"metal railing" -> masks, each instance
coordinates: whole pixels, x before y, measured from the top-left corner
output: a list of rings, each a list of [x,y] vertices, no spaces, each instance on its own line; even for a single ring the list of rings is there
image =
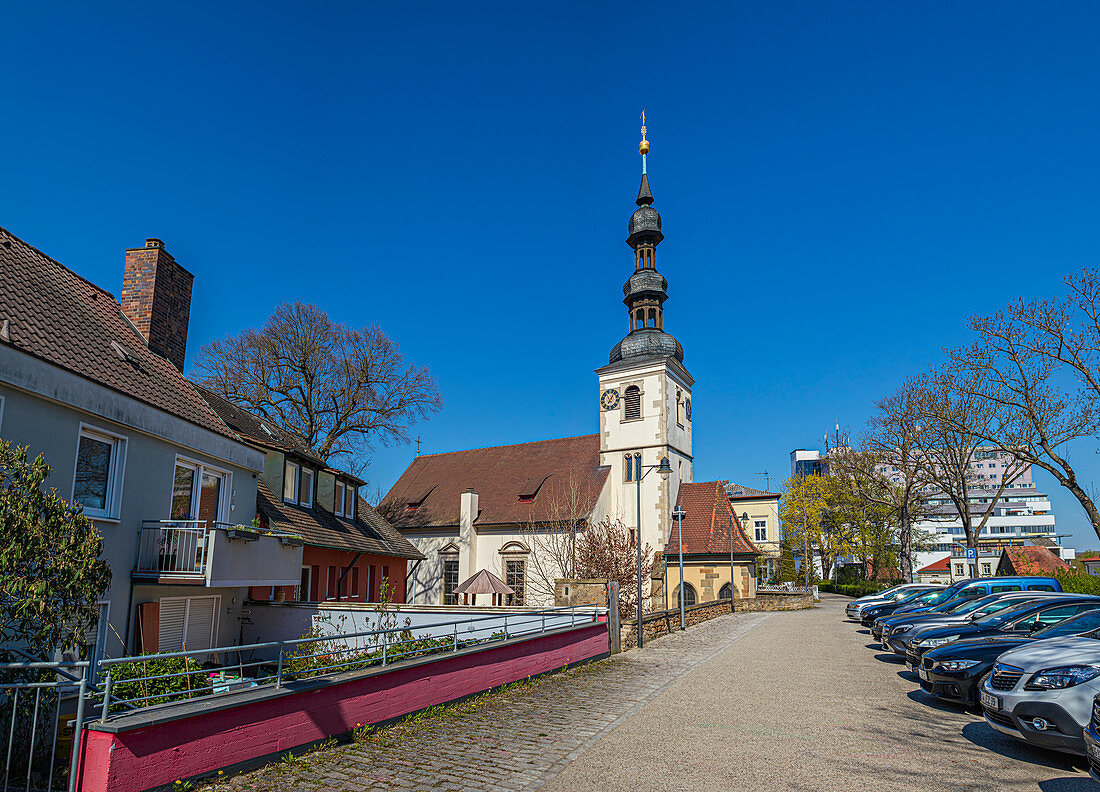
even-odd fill
[[[103,719],[116,710],[179,704],[198,697],[214,696],[266,685],[280,687],[291,681],[328,676],[349,671],[383,667],[403,659],[451,653],[500,640],[511,640],[596,621],[602,611],[589,604],[529,612],[482,616],[415,626],[394,626],[352,633],[314,634],[297,639],[99,660],[100,674],[104,681],[99,718]]]
[[[208,522],[203,520],[147,520],[142,522],[139,531],[139,551],[135,571],[139,573],[205,575],[209,544]]]
[[[3,768],[3,792],[13,789],[74,792],[84,719],[85,705],[90,689],[86,679],[89,665],[87,661],[72,662],[28,662],[0,664],[0,728],[7,739]],[[62,714],[67,708],[72,711],[71,738],[66,739],[68,716]]]

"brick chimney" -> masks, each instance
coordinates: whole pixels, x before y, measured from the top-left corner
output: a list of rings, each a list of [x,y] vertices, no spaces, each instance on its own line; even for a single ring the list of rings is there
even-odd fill
[[[144,337],[150,350],[166,358],[182,372],[184,364],[191,299],[193,275],[178,264],[166,250],[163,241],[150,237],[143,248],[126,249],[125,267],[121,303],[124,313]]]

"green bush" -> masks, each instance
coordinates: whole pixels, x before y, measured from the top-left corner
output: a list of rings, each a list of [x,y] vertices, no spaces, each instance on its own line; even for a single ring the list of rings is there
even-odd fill
[[[876,593],[890,588],[896,584],[892,582],[863,581],[863,582],[852,584],[843,584],[825,583],[819,584],[819,592],[832,593],[839,594],[856,598]]]
[[[1092,595],[1100,595],[1100,577],[1087,574],[1081,574],[1074,572],[1065,572],[1054,575],[1061,585],[1064,591],[1074,593]]]
[[[133,702],[131,706],[144,707],[211,694],[210,680],[198,661],[191,657],[183,658],[179,657],[127,662],[110,667],[112,701],[152,697],[142,701]],[[180,674],[162,679],[140,679],[144,677],[155,677],[167,674]],[[122,704],[111,706],[111,712],[127,709]]]

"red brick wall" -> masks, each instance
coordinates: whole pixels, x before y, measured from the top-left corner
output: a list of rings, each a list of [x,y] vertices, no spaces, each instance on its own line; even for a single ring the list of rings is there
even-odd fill
[[[405,579],[407,568],[407,560],[402,558],[363,554],[345,577],[340,589],[341,601],[377,602],[379,598],[380,582],[385,575],[391,588],[392,602],[405,603]],[[303,565],[311,568],[310,591],[301,593],[300,600],[314,602],[335,599],[335,583],[355,557],[355,552],[307,546],[303,548]],[[268,601],[271,595],[270,587],[251,587],[250,596],[253,600]],[[293,586],[281,587],[286,601],[293,601],[295,595]],[[331,592],[329,585],[330,574],[333,582]],[[370,591],[366,589],[369,580]]]
[[[121,303],[124,313],[145,338],[151,350],[166,358],[182,371],[184,364],[192,289],[193,276],[175,261],[164,248],[161,240],[149,239],[145,248],[127,249]]]

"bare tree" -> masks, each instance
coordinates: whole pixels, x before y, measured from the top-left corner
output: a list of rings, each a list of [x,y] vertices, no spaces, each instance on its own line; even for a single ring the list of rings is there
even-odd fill
[[[970,325],[979,338],[972,346],[948,353],[955,368],[973,374],[963,379],[982,387],[978,395],[997,404],[1006,417],[1005,426],[992,425],[983,440],[1045,470],[1076,497],[1086,513],[1095,532],[1100,538],[1100,511],[1078,476],[1064,445],[1075,439],[1092,436],[1100,429],[1100,281],[1094,271],[1086,271],[1079,276],[1067,278],[1071,296],[1056,301],[1020,300],[993,316],[972,318]],[[1062,374],[1067,371],[1077,375],[1069,379]]]
[[[967,548],[977,550],[979,534],[992,515],[1006,488],[1022,475],[1027,468],[1027,462],[1012,454],[990,453],[988,439],[997,429],[1008,430],[1014,427],[1010,413],[1003,405],[982,396],[987,386],[981,372],[960,372],[950,368],[942,372],[929,374],[907,382],[904,397],[911,405],[917,421],[913,435],[913,451],[931,488],[949,499],[955,507],[965,535]],[[997,458],[1004,464],[998,474],[987,483],[974,469],[978,460]],[[972,568],[972,576],[977,576],[976,558]]]
[[[903,389],[896,394],[877,403],[875,413],[869,421],[863,440],[864,451],[839,450],[835,455],[837,471],[846,473],[861,498],[889,510],[891,520],[898,528],[898,561],[904,582],[913,582],[914,525],[929,515],[927,489],[931,482],[917,451],[915,436],[919,422],[909,391]]]
[[[530,520],[520,527],[520,535],[530,551],[527,564],[526,585],[531,595],[539,600],[554,602],[556,580],[576,577],[576,549],[578,533],[583,533],[586,521],[584,500],[576,480],[571,478],[567,485],[551,503],[540,520]]]
[[[301,438],[322,459],[343,455],[353,457],[366,453],[375,441],[385,444],[407,441],[407,426],[439,410],[442,403],[433,378],[425,367],[406,365],[397,345],[376,326],[355,330],[334,322],[317,306],[297,302],[280,305],[262,327],[204,345],[196,366],[201,384],[237,404],[260,415]]]
[[[621,521],[605,518],[598,523],[588,526],[584,532],[577,537],[576,574],[584,578],[601,578],[619,583],[619,615],[624,621],[633,618],[636,613],[638,592],[636,561],[636,542],[635,533],[626,528]],[[642,581],[650,581],[658,557],[648,544],[642,547]],[[646,596],[643,602],[643,609],[648,609],[650,597]]]

